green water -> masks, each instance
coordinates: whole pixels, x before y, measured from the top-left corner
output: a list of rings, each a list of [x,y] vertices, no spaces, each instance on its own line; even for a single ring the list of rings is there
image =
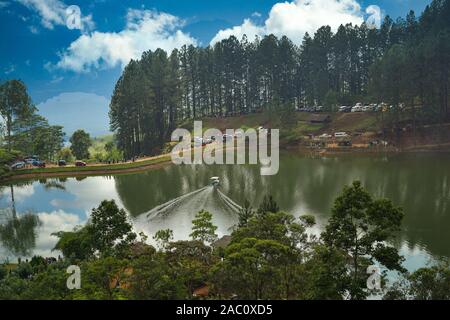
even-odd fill
[[[150,218],[146,214],[154,207],[208,185],[210,176],[219,176],[221,180],[220,191],[240,205],[246,198],[257,207],[265,194],[272,194],[282,209],[295,215],[314,214],[318,223],[313,232],[319,233],[329,217],[333,201],[344,185],[358,178],[375,197],[386,197],[392,199],[395,204],[403,207],[405,212],[402,231],[396,243],[406,257],[405,267],[414,269],[424,264],[432,257],[450,257],[450,154],[408,154],[388,156],[368,155],[351,155],[316,158],[290,153],[282,153],[280,157],[280,170],[276,176],[261,176],[258,165],[217,165],[213,166],[199,165],[180,166],[170,165],[157,170],[132,174],[103,177],[88,177],[84,179],[52,179],[23,183],[14,185],[15,205],[19,217],[27,212],[37,215],[42,223],[29,232],[35,232],[36,240],[27,253],[49,255],[56,239],[49,234],[59,230],[70,230],[73,226],[85,223],[91,209],[104,199],[114,199],[131,214],[136,230],[142,230],[151,235],[160,228],[172,228],[177,239],[187,238],[191,227],[190,222],[197,211],[204,208],[212,212],[220,235],[227,234],[236,221],[236,215],[225,207],[214,189],[208,188],[188,197],[163,214]],[[3,221],[11,219],[11,186],[4,186],[1,192],[0,205],[4,208]],[[0,255],[11,257],[23,254],[6,247],[0,243]]]

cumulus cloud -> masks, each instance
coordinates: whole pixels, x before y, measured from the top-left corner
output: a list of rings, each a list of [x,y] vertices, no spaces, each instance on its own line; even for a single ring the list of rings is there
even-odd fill
[[[322,26],[329,25],[333,30],[337,30],[339,25],[348,23],[359,24],[363,23],[363,15],[359,3],[355,0],[296,0],[289,2],[276,3],[271,9],[268,17],[262,25],[259,25],[247,18],[242,25],[219,31],[216,36],[212,39],[211,44],[233,35],[239,38],[246,33],[249,39],[256,35],[260,36],[268,34],[274,34],[278,36],[286,35],[297,44],[301,43],[303,37],[306,32],[313,33]]]
[[[15,0],[30,9],[37,12],[41,18],[41,24],[48,29],[53,29],[55,25],[64,25],[71,29],[78,29],[82,31],[88,31],[93,29],[94,25],[91,15],[83,16],[79,10],[79,8],[75,6],[69,6],[58,0]]]
[[[185,44],[196,44],[196,40],[180,30],[184,22],[177,17],[166,13],[161,13],[151,10],[137,10],[129,9],[126,18],[126,27],[121,32],[94,32],[88,35],[82,35],[69,46],[61,55],[56,67],[77,72],[86,72],[94,68],[110,68],[120,65],[124,67],[130,60],[139,58],[144,51],[161,48],[167,51],[177,48]]]
[[[249,40],[253,40],[256,36],[260,36],[264,35],[264,27],[258,26],[253,23],[250,19],[245,19],[242,25],[232,27],[224,30],[220,30],[214,37],[211,41],[211,45],[215,43],[228,38],[232,35],[239,39],[241,39],[243,35],[246,35]]]

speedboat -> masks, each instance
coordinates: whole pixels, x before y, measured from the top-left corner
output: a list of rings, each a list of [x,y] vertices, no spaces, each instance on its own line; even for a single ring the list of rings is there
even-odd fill
[[[220,180],[219,177],[214,176],[216,177],[211,177],[210,179],[211,185],[213,185],[215,187],[219,185],[220,184]]]

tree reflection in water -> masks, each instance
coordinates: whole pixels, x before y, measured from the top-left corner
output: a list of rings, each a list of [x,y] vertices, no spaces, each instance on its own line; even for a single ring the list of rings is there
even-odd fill
[[[11,185],[11,199],[12,203],[10,208],[3,209],[0,214],[2,218],[0,221],[0,242],[2,243],[3,247],[10,251],[14,256],[30,256],[36,245],[37,229],[41,224],[38,216],[30,212],[19,214],[17,214],[14,197],[14,187]]]

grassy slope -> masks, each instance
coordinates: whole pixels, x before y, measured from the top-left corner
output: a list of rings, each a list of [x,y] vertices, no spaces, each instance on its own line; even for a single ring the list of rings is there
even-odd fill
[[[370,131],[377,131],[376,123],[377,119],[375,113],[330,113],[332,120],[329,124],[312,124],[307,121],[311,114],[310,113],[298,112],[293,113],[288,122],[281,120],[279,115],[267,113],[262,113],[226,118],[208,118],[204,119],[203,127],[212,128],[217,128],[221,130],[243,128],[241,129],[254,128],[261,126],[272,128],[280,128],[280,138],[294,141],[308,134],[312,134],[327,133],[332,134],[333,132],[342,131],[351,132],[359,130]]]

